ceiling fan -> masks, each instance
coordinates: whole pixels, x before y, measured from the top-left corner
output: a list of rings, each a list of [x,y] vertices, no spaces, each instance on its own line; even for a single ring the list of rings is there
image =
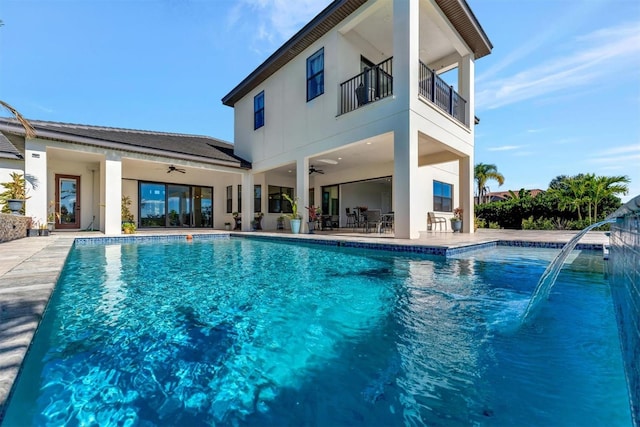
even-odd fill
[[[324,174],[325,172],[323,170],[315,168],[313,165],[310,165],[309,168],[309,175],[314,174],[312,173]]]
[[[173,165],[169,165],[168,168],[167,173],[170,173],[176,171],[181,173],[185,173],[186,172],[185,169],[179,168]]]

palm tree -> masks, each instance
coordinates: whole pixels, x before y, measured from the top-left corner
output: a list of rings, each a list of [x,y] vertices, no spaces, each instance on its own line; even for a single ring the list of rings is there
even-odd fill
[[[594,178],[589,181],[590,186],[589,190],[590,201],[593,205],[594,209],[593,222],[598,221],[598,206],[602,201],[604,199],[611,196],[615,196],[619,194],[628,194],[628,187],[626,184],[630,183],[630,179],[626,176],[613,176],[609,177],[605,176],[592,177]]]
[[[504,182],[504,176],[498,172],[496,165],[490,164],[479,163],[475,165],[474,171],[474,175],[477,186],[478,204],[483,203],[485,196],[487,192],[487,188],[486,184],[488,180],[493,180],[497,181],[500,187]]]
[[[581,174],[567,179],[564,181],[566,186],[564,190],[560,190],[561,198],[559,202],[559,207],[562,211],[567,208],[577,211],[579,221],[582,221],[582,206],[588,203],[588,198],[587,194],[588,190],[588,184],[589,176]]]
[[[12,113],[12,114],[16,119],[23,127],[25,131],[25,138],[32,138],[36,137],[34,128],[31,125],[17,110],[7,103],[1,100],[0,101],[0,105]]]

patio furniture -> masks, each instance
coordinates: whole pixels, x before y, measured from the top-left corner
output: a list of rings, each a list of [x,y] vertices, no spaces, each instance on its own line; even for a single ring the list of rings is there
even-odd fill
[[[351,212],[351,208],[345,208],[346,214],[346,222],[345,227],[347,228],[351,227],[351,228],[355,229],[357,225],[357,221],[356,212]]]
[[[444,231],[446,231],[446,227],[447,219],[443,217],[436,217],[434,212],[428,212],[427,215],[427,229],[430,230],[434,230],[434,225],[438,225],[440,230],[442,230],[442,226],[444,223]]]
[[[380,232],[382,224],[381,215],[381,211],[377,209],[370,209],[372,210],[367,210],[366,215],[366,219],[364,223],[364,230],[368,233],[370,229],[375,229],[377,233],[381,233]]]
[[[392,212],[388,212],[390,213],[386,213],[381,216],[381,228],[380,232],[393,232],[394,230],[394,213]]]

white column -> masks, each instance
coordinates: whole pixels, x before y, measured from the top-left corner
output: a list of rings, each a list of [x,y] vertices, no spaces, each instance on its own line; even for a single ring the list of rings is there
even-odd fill
[[[419,59],[419,1],[393,0],[393,52],[394,92],[395,101],[404,106],[402,112],[397,115],[397,120],[394,132],[394,159],[393,198],[395,217],[395,238],[415,239],[419,237],[419,228],[424,226],[426,212],[418,212],[419,206],[411,201],[425,196],[417,179],[418,157],[418,131],[412,123],[412,105],[418,102]]]
[[[473,131],[474,127],[475,107],[475,100],[474,98],[475,92],[474,69],[475,65],[473,55],[469,55],[463,56],[459,64],[458,71],[458,87],[459,93],[466,101],[467,99],[466,110],[467,118],[470,129]]]
[[[426,212],[419,212],[419,204],[411,202],[427,195],[427,191],[418,180],[418,132],[410,124],[408,111],[405,115],[406,126],[398,126],[394,132],[394,165],[393,188],[394,217],[395,238],[414,239],[419,238],[419,229],[424,227]]]
[[[38,222],[41,224],[47,224],[48,208],[48,204],[49,200],[53,200],[55,196],[55,181],[51,186],[51,191],[49,192],[48,174],[47,167],[47,154],[45,144],[38,140],[25,139],[25,153],[24,176],[26,181],[27,199],[25,203],[25,215],[32,218],[34,222]],[[51,194],[50,198],[47,196]]]
[[[303,216],[300,233],[307,232],[306,227],[308,223],[308,210],[304,207],[309,206],[309,162],[308,158],[297,159],[296,166],[296,197],[298,197],[298,213]]]
[[[473,155],[466,157],[459,158],[459,172],[460,186],[459,195],[460,199],[458,204],[463,210],[463,227],[462,232],[467,233],[474,233],[474,195],[473,191],[474,187],[474,168]]]
[[[242,178],[242,195],[241,199],[242,207],[242,231],[252,231],[252,226],[251,222],[254,220],[254,202],[253,193],[254,189],[253,187],[254,183],[253,174],[248,171],[243,173]]]
[[[405,104],[409,108],[418,101],[419,63],[419,27],[420,23],[419,16],[419,1],[394,0],[393,5],[393,76],[394,82],[393,87],[394,97],[398,103]]]
[[[463,232],[468,233],[474,233],[474,150],[471,150],[470,155],[459,160],[459,169],[460,189],[459,194],[460,200],[458,204],[463,210]],[[469,127],[471,131],[470,141],[474,146],[475,131],[474,133],[475,121],[475,83],[474,70],[475,66],[473,54],[463,56],[459,64],[458,77],[458,85],[460,95],[467,100],[466,111]]]
[[[122,173],[121,156],[114,153],[108,153],[101,162],[100,174],[101,178],[101,197],[104,207],[104,213],[101,212],[101,230],[108,235],[116,235],[121,234],[121,224],[122,220],[121,215],[122,183]],[[137,209],[137,206],[132,206],[131,209]]]

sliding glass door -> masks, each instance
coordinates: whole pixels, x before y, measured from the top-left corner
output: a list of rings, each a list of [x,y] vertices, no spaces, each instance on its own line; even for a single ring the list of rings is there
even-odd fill
[[[213,227],[213,191],[212,187],[206,187],[159,183],[141,182],[139,187],[140,201],[140,227],[202,227],[209,228]]]

